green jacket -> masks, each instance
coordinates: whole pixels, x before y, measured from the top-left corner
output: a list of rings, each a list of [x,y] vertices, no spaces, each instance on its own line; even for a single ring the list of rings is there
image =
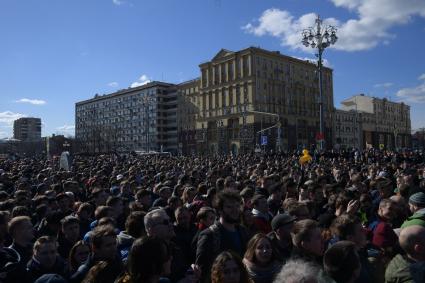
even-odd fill
[[[425,227],[425,209],[421,209],[408,218],[402,225],[401,228],[403,228],[414,225],[419,225]]]
[[[385,274],[385,283],[412,283],[414,282],[412,278],[412,276],[410,272],[410,267],[413,262],[404,256],[397,254],[390,262],[387,267]]]

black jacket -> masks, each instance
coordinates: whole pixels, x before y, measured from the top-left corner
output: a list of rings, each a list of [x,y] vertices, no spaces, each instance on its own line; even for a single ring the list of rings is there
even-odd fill
[[[40,277],[45,274],[56,274],[60,275],[65,278],[68,276],[67,271],[68,269],[65,261],[59,256],[58,255],[55,263],[53,267],[49,269],[47,269],[41,266],[39,262],[33,258],[28,262],[27,267],[28,275],[30,279],[30,282],[34,282]]]
[[[223,251],[229,250],[234,252],[239,254],[242,258],[245,252],[248,239],[248,235],[246,231],[242,226],[238,225],[236,226],[236,230],[239,237],[240,243],[240,249],[233,244],[231,239],[230,239],[226,230],[222,224],[217,222],[211,226],[200,233],[199,238],[197,243],[196,262],[200,267],[202,271],[201,282],[208,282],[210,277],[210,272],[213,262],[218,255]]]

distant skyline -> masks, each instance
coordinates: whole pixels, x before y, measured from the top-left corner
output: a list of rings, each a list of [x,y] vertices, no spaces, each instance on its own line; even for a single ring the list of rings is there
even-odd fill
[[[325,24],[337,25],[339,39],[333,47],[325,50],[324,57],[326,64],[334,70],[334,103],[336,108],[340,108],[340,101],[359,93],[406,103],[411,106],[412,129],[425,127],[425,10],[425,1],[421,0],[241,0],[189,0],[185,1],[165,0],[100,0],[46,1],[0,0],[0,33],[2,40],[0,47],[0,138],[13,137],[13,120],[22,117],[37,117],[42,119],[42,135],[74,133],[75,102],[92,98],[96,93],[101,94],[111,93],[123,88],[138,86],[153,80],[177,83],[199,77],[199,64],[212,59],[221,48],[236,51],[255,45],[259,47],[302,59],[315,59],[314,51],[303,47],[301,43],[301,30],[314,24],[315,16],[319,13]]]

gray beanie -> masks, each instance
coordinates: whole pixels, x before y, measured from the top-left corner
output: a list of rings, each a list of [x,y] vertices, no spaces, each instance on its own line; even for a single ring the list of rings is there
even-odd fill
[[[425,193],[421,192],[419,192],[410,196],[409,200],[409,204],[410,203],[419,207],[425,207]]]

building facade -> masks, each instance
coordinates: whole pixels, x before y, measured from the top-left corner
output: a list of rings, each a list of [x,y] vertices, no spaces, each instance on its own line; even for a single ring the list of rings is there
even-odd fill
[[[286,56],[279,53],[251,47],[235,52],[223,49],[210,61],[200,64],[201,77],[198,98],[196,102],[199,112],[196,116],[196,136],[198,152],[207,153],[249,152],[261,146],[266,150],[290,150],[306,146],[310,147],[316,144],[316,135],[319,131],[319,107],[318,100],[319,96],[317,66],[313,63]],[[325,123],[325,139],[327,148],[332,146],[332,135],[333,87],[332,70],[328,68],[323,68],[323,100]]]
[[[199,97],[199,93],[200,79],[198,78],[177,85],[178,101],[177,119],[178,139],[178,150],[179,154],[188,155],[196,154],[196,119],[199,114],[199,110],[197,105]]]
[[[106,95],[96,95],[94,98],[76,103],[76,138],[77,148],[82,152],[87,152],[91,153],[100,152],[159,151],[177,152],[177,89],[175,85],[161,82],[152,82],[142,86],[122,90]]]
[[[339,149],[358,148],[360,143],[361,137],[361,130],[360,132],[361,124],[361,120],[358,112],[354,111],[347,111],[336,109],[334,113],[334,123],[333,123],[335,139],[334,144],[335,148]]]
[[[16,139],[24,142],[39,141],[41,138],[41,119],[39,118],[31,118],[27,117],[25,118],[20,118],[14,121],[13,130],[14,135],[14,139]]]
[[[340,142],[344,147],[369,148],[393,149],[411,146],[411,133],[410,106],[403,103],[392,102],[385,98],[381,99],[360,94],[351,97],[341,102],[342,110],[336,110],[334,118],[334,125],[335,143],[346,140],[346,143]],[[350,138],[350,132],[352,140]]]

